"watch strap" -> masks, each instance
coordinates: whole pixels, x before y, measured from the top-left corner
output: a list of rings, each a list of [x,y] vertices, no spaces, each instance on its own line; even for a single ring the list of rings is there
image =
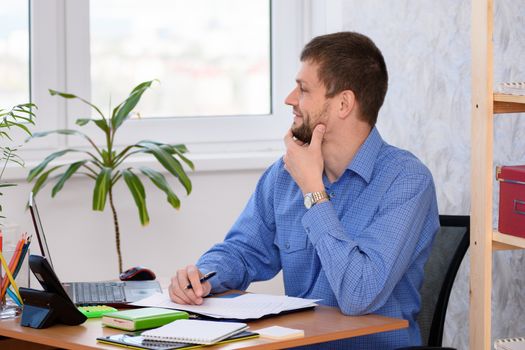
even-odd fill
[[[313,204],[314,204],[318,202],[323,199],[329,199],[329,197],[326,191],[321,191],[317,192],[312,192],[312,194]]]

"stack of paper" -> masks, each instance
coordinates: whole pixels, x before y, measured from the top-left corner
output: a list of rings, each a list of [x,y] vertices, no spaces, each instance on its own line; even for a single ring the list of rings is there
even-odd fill
[[[321,299],[307,299],[292,297],[261,294],[246,294],[232,298],[205,298],[203,304],[199,305],[188,305],[178,304],[171,301],[167,293],[162,294],[158,293],[151,296],[131,304],[137,306],[158,307],[182,310],[198,314],[215,318],[240,319],[240,320],[253,319],[257,319],[267,315],[276,314],[286,311],[296,310],[316,306],[316,302]]]

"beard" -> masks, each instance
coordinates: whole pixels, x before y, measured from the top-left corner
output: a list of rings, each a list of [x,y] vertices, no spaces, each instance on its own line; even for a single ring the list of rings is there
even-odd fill
[[[314,128],[320,123],[324,123],[327,119],[328,103],[325,103],[321,111],[313,116],[308,113],[303,113],[303,123],[297,126],[293,122],[291,129],[292,135],[301,142],[309,144],[312,138]]]
[[[294,137],[300,141],[304,143],[310,143],[312,138],[313,130],[309,124],[307,119],[306,118],[302,124],[298,126],[292,125],[292,126],[291,130]]]

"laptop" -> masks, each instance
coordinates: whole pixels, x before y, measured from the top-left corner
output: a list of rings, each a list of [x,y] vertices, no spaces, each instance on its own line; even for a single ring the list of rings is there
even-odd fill
[[[61,283],[72,301],[77,305],[121,305],[137,301],[155,293],[163,293],[158,281],[154,280],[152,281],[124,281],[80,282],[73,282]],[[40,250],[43,257],[48,261],[49,265],[53,268],[51,256],[42,225],[40,217],[33,193],[31,192],[29,198],[29,207]]]

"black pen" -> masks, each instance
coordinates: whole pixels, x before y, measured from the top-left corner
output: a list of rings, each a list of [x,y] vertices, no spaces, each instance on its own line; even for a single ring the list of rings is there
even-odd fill
[[[200,283],[202,283],[206,281],[216,275],[216,271],[212,271],[210,272],[209,272],[202,277],[200,279]],[[185,289],[192,289],[192,286],[190,282],[186,287]]]

